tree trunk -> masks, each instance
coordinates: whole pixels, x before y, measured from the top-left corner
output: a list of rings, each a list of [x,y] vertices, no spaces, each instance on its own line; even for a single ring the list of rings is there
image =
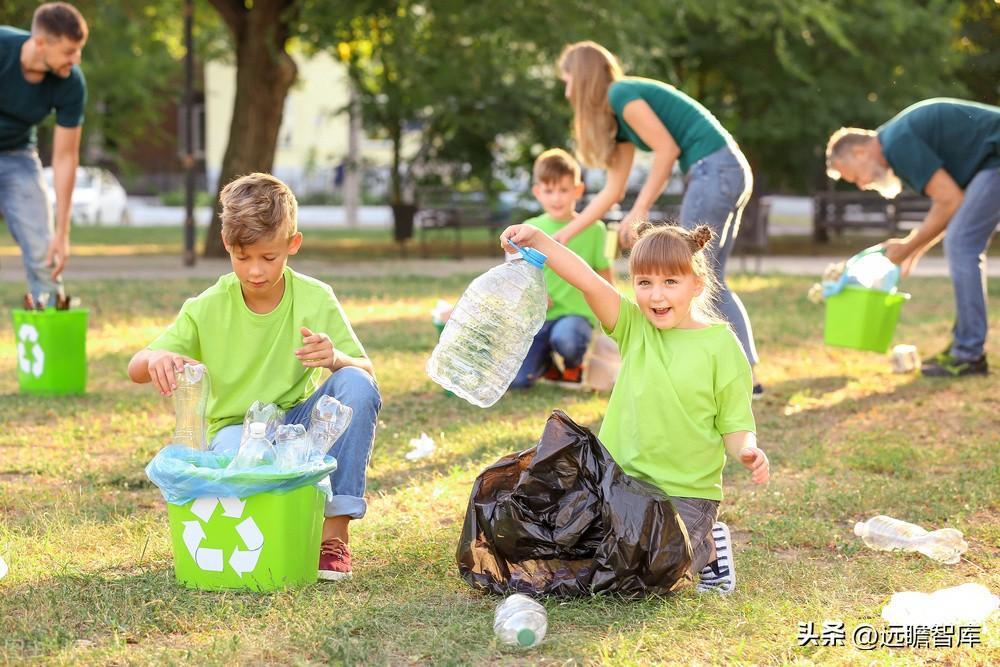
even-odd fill
[[[236,91],[228,143],[221,166],[213,215],[205,245],[205,256],[218,257],[226,254],[221,238],[221,220],[219,216],[218,193],[234,177],[252,172],[270,172],[273,166],[277,140],[282,121],[285,98],[296,78],[297,67],[286,51],[290,24],[294,19],[290,8],[298,3],[293,0],[256,0],[248,10],[243,0],[210,0],[233,34],[236,52]]]

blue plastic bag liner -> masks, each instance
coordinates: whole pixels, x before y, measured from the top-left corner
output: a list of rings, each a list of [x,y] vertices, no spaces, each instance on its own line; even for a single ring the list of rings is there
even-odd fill
[[[207,496],[244,498],[263,492],[286,492],[310,484],[315,484],[330,497],[332,493],[329,483],[329,474],[338,468],[336,460],[330,456],[314,459],[300,466],[289,469],[280,469],[273,464],[238,470],[227,470],[234,454],[198,450],[178,445],[168,445],[161,450],[146,467],[146,475],[160,490],[167,502],[180,505],[185,504],[199,497]]]
[[[895,293],[900,276],[900,269],[887,258],[883,247],[876,246],[862,251],[847,260],[844,270],[837,281],[822,281],[824,299],[841,292],[847,285],[857,285],[867,288],[888,293]]]

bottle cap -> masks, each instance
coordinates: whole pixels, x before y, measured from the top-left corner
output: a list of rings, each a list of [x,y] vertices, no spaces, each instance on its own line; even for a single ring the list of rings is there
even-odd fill
[[[536,641],[536,635],[534,631],[527,628],[525,628],[518,631],[517,638],[518,644],[522,647],[529,647],[534,645]]]
[[[262,438],[266,437],[266,424],[262,422],[252,422],[250,425],[250,433],[251,437],[258,438]]]
[[[542,269],[547,258],[546,255],[532,248],[522,248],[508,239],[507,243],[518,251],[523,259],[537,268]]]

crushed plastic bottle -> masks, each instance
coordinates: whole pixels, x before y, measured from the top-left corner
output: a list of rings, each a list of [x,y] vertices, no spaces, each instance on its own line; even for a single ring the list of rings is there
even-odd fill
[[[541,643],[545,636],[547,629],[547,612],[541,604],[526,595],[520,594],[513,594],[500,603],[496,608],[494,624],[494,631],[498,639],[504,643],[522,648],[531,648]]]
[[[883,254],[878,252],[864,255],[848,267],[848,272],[853,282],[867,288],[887,292],[894,292],[899,276],[899,267],[894,264]]]
[[[881,616],[890,626],[922,626],[927,627],[968,624],[981,625],[998,609],[1000,600],[988,589],[977,583],[965,584],[928,593],[906,591],[893,594],[889,602],[883,608]]]
[[[303,425],[297,424],[279,425],[276,430],[276,464],[279,470],[288,470],[298,468],[308,464],[312,456],[314,448],[312,441]]]
[[[210,378],[205,364],[185,364],[183,369],[176,371],[175,376],[176,387],[173,391],[173,398],[175,413],[175,428],[171,443],[202,450],[207,449],[205,412],[210,391]]]
[[[410,439],[409,443],[411,450],[405,454],[405,460],[414,461],[424,458],[433,454],[436,448],[435,441],[422,431],[420,438],[414,438]]]
[[[274,464],[277,457],[275,449],[267,437],[266,424],[262,422],[251,422],[249,432],[243,441],[236,455],[226,469],[245,469]]]
[[[341,435],[348,429],[353,416],[353,409],[345,405],[332,396],[324,395],[318,399],[312,410],[308,434],[313,446],[313,456],[320,457],[327,455]]]
[[[0,579],[4,578],[8,572],[8,567],[5,561],[1,555],[0,558]]]
[[[260,422],[265,424],[266,438],[273,442],[276,438],[276,428],[283,423],[284,413],[276,404],[272,403],[265,404],[259,401],[255,401],[247,411],[245,415],[243,432],[241,442],[246,440],[250,432],[250,425],[255,422]]]
[[[961,559],[961,555],[969,548],[960,531],[950,528],[941,529],[930,532],[919,526],[883,515],[878,515],[865,522],[855,523],[854,534],[862,538],[866,545],[874,549],[883,551],[902,550],[919,552],[939,562],[946,564],[957,564]]]
[[[523,248],[518,253],[508,254],[508,261],[486,272],[471,283],[455,307],[426,366],[427,374],[441,386],[473,404],[483,408],[491,406],[501,398],[516,375],[536,334],[544,323],[547,310],[547,295],[542,270],[547,256],[529,248]]]

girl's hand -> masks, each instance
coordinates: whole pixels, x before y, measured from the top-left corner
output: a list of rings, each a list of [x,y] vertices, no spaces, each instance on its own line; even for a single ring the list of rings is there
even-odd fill
[[[769,462],[765,453],[757,447],[745,447],[740,454],[740,461],[744,467],[751,471],[752,481],[757,484],[766,484],[769,480]]]
[[[520,246],[527,247],[535,247],[541,237],[546,236],[544,232],[531,225],[521,224],[510,226],[502,232],[500,240],[502,249],[506,252],[512,253],[518,251],[507,242],[510,240]]]
[[[306,368],[319,367],[335,370],[336,351],[329,336],[324,333],[314,333],[306,327],[301,327],[300,332],[303,337],[303,347],[295,351],[295,355]]]

